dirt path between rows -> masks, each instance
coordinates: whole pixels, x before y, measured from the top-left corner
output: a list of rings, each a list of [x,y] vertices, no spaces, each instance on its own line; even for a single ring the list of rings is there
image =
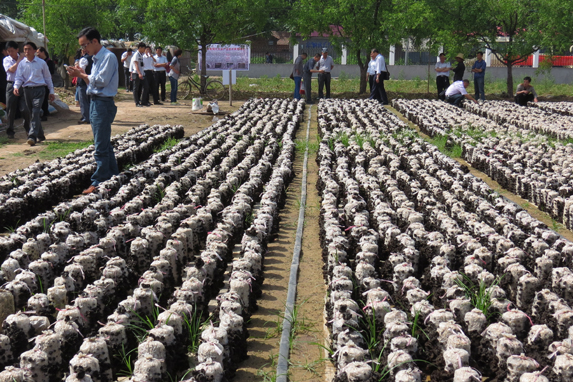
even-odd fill
[[[8,144],[0,146],[0,176],[4,175],[19,168],[25,168],[40,159],[39,152],[46,150],[48,142],[58,141],[63,142],[77,142],[94,140],[90,125],[78,124],[80,117],[80,108],[75,106],[70,106],[70,111],[61,111],[49,117],[47,122],[42,122],[47,141],[32,147],[26,144],[27,137],[22,125],[23,120],[16,120],[16,140],[11,140]],[[131,94],[120,90],[116,102],[118,109],[116,117],[112,126],[112,135],[121,134],[142,124],[157,125],[183,125],[185,129],[185,136],[189,136],[213,124],[213,116],[200,114],[191,111],[191,100],[179,101],[181,105],[171,106],[168,101],[162,105],[140,108],[136,108]],[[245,102],[234,100],[232,108],[227,101],[219,102],[222,111],[227,113],[235,111]]]
[[[535,205],[529,201],[505,189],[497,182],[481,171],[474,168],[462,158],[453,158],[458,162],[465,166],[470,170],[471,174],[481,179],[496,192],[504,197],[517,204],[528,212],[531,216],[545,224],[551,229],[555,230],[559,234],[568,240],[573,241],[573,232],[561,224],[555,222],[555,220],[547,213],[541,210]],[[428,140],[430,137],[422,132],[419,127],[411,122],[398,111],[390,106],[386,106],[387,108],[410,126],[417,131],[420,136]]]
[[[304,150],[297,150],[294,167],[296,176],[288,188],[285,206],[280,213],[279,231],[275,240],[269,245],[265,260],[263,292],[262,298],[258,300],[258,311],[252,315],[248,327],[249,332],[248,347],[249,358],[240,364],[233,382],[275,381],[280,338],[287,294],[289,277],[298,220],[304,154]],[[316,152],[311,152],[308,159],[307,198],[305,213],[304,232],[297,290],[295,332],[289,363],[289,381],[313,381],[324,380],[325,366],[323,350],[316,344],[324,344],[323,328],[324,324],[323,319],[325,288],[322,275],[322,259],[318,235],[319,231],[318,220],[320,207],[316,184],[318,169],[316,162]],[[304,118],[296,135],[297,140],[305,140],[308,115],[308,106]],[[317,133],[316,107],[312,111],[310,142],[315,142]]]

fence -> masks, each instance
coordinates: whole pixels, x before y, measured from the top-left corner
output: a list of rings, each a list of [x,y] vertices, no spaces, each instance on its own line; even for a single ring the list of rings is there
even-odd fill
[[[272,52],[271,54],[273,58],[272,63],[276,64],[293,63],[292,54],[290,51],[283,51],[281,52]],[[263,53],[257,53],[251,52],[251,64],[264,64],[268,62],[266,62],[267,56]]]

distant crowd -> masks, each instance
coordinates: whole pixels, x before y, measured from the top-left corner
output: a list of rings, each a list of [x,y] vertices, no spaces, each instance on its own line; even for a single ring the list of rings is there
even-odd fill
[[[143,42],[139,43],[135,52],[131,48],[122,54],[121,59],[124,71],[126,92],[132,92],[134,97],[134,101],[137,107],[142,107],[153,106],[150,102],[150,95],[153,99],[153,104],[160,105],[166,100],[166,80],[169,76],[171,87],[170,100],[172,105],[178,105],[177,100],[177,85],[181,70],[180,57],[183,51],[179,49],[175,51],[172,57],[169,51],[164,55],[162,47],[155,47],[155,55],[152,54],[152,48]]]
[[[445,53],[439,53],[439,61],[435,64],[437,94],[439,99],[458,106],[466,99],[477,103],[477,100],[485,101],[485,77],[487,65],[483,57],[483,52],[478,52],[476,59],[471,68],[474,84],[475,97],[470,96],[467,91],[470,81],[464,78],[466,67],[464,63],[464,55],[460,52],[455,58],[456,62],[454,66],[447,62]],[[300,99],[304,94],[307,103],[312,104],[312,73],[318,73],[318,99],[330,97],[331,72],[334,67],[333,59],[329,54],[325,47],[321,54],[317,54],[305,62],[309,56],[304,52],[295,59],[291,77],[295,83],[293,98]],[[370,89],[370,99],[374,99],[385,105],[389,104],[383,81],[390,79],[390,75],[383,55],[376,49],[372,49],[370,55],[371,59],[368,65],[366,76]],[[531,77],[525,77],[518,86],[514,95],[515,102],[526,107],[528,102],[538,102],[537,94],[531,83]],[[272,55],[267,53],[267,63],[272,63]],[[453,72],[453,81],[450,85],[450,72]],[[322,91],[326,88],[326,94]]]

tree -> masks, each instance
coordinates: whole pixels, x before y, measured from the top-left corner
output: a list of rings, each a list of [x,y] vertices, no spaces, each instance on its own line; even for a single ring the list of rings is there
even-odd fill
[[[515,65],[523,62],[533,53],[541,47],[562,48],[571,42],[571,28],[572,6],[571,2],[562,2],[555,0],[485,0],[477,2],[473,0],[426,0],[440,20],[437,24],[436,34],[443,43],[450,46],[459,46],[463,44],[471,44],[488,48],[495,57],[507,67],[507,94],[513,94],[513,76],[512,69]]]
[[[175,45],[184,50],[192,50],[215,43],[226,44],[244,42],[247,36],[261,30],[268,18],[270,12],[281,6],[280,0],[208,0],[204,1],[196,0],[150,0],[139,2],[135,8],[127,0],[123,0],[120,4],[120,9],[118,13],[122,15],[121,20],[128,18],[130,14],[139,20],[139,31],[147,40],[164,45]],[[204,89],[206,82],[206,49],[202,49],[201,88]],[[135,30],[136,25],[127,23],[126,26]]]
[[[394,0],[301,0],[294,5],[293,15],[291,19],[293,24],[292,29],[300,32],[303,38],[308,37],[314,31],[322,32],[328,34],[330,42],[340,51],[343,45],[347,48],[348,52],[356,57],[360,70],[360,94],[365,93],[367,84],[366,73],[370,59],[369,55],[372,48],[377,48],[381,51],[387,51],[391,44],[400,40],[400,30],[394,29],[395,9]]]
[[[98,29],[104,39],[115,27],[113,20],[113,1],[109,0],[51,0],[45,6],[46,24],[46,36],[49,41],[49,51],[67,58],[73,55],[79,47],[77,37],[80,30],[88,26]],[[39,31],[43,31],[42,6],[42,0],[31,0],[22,5],[22,21]]]

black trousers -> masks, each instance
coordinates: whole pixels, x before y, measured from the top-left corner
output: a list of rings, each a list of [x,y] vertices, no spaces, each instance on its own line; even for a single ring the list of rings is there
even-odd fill
[[[438,98],[439,98],[443,100],[445,99],[445,94],[443,98],[439,96],[443,91],[447,90],[447,89],[450,85],[449,77],[447,76],[437,76],[436,79],[437,90]]]
[[[144,97],[142,100],[143,104],[149,103],[149,96],[150,94],[153,98],[154,103],[160,102],[159,101],[156,94],[156,88],[154,72],[153,70],[145,70],[145,79],[148,85],[148,93],[147,102],[146,101]]]
[[[124,66],[125,87],[125,89],[129,91],[133,91],[133,83],[131,80],[131,74],[129,70],[129,68],[125,68]]]
[[[330,98],[330,91],[331,77],[331,73],[327,72],[329,73],[318,74],[318,84],[319,88],[318,95],[319,98]],[[323,90],[325,86],[326,88],[326,97],[324,97]]]
[[[380,78],[379,82],[376,82],[376,74],[374,77],[372,90],[369,98],[371,99],[375,99],[377,100],[384,105],[388,105],[389,104],[386,92],[385,91],[384,84],[384,80]]]
[[[28,133],[28,138],[32,138],[37,141],[39,139],[45,140],[43,129],[41,123],[41,119],[40,115],[42,111],[41,107],[44,99],[49,97],[45,86],[39,86],[37,87],[23,87],[19,90],[24,92],[23,93],[30,121],[30,127]]]
[[[533,102],[534,100],[534,96],[532,93],[524,94],[523,93],[515,96],[515,102],[521,106],[527,106],[527,102]]]
[[[149,89],[148,84],[144,77],[143,79],[140,79],[138,73],[136,72],[131,74],[134,81],[134,89],[133,93],[135,104],[145,104],[149,103]]]
[[[46,96],[44,98],[42,105],[42,118],[47,118],[50,114],[48,108],[48,99],[47,95],[49,94],[49,89],[46,85],[45,87],[45,92]]]
[[[154,71],[155,81],[155,94],[154,99],[159,99],[163,102],[165,101],[166,93],[166,87],[165,89],[166,81],[166,71]],[[159,91],[161,87],[161,98],[159,98]]]
[[[368,78],[369,88],[371,94],[372,92],[373,86],[375,75],[369,75]]]

